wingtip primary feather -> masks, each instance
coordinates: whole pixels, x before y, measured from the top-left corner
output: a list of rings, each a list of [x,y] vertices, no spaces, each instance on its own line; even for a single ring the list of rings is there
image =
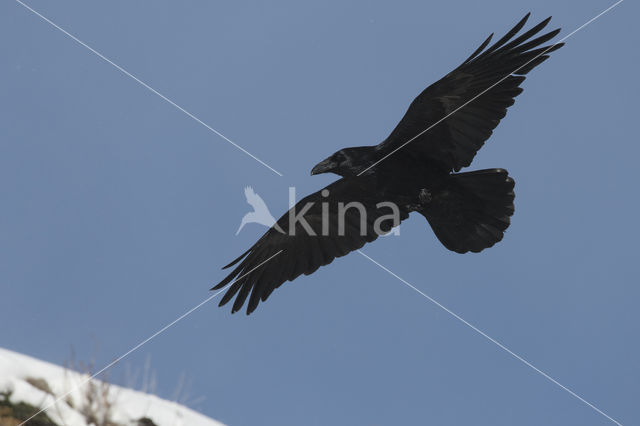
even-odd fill
[[[518,23],[514,28],[518,28],[518,30],[516,32],[520,30],[526,23],[530,17],[531,15],[531,11],[530,11],[525,14],[525,15]]]
[[[226,269],[234,265],[244,258],[251,250],[254,247],[250,248],[238,257],[232,261],[228,264],[222,267],[222,269]]]
[[[531,28],[527,31],[509,42],[496,51],[496,53],[503,52],[507,52],[517,48],[523,43],[531,48],[539,44],[544,42],[544,35],[532,41],[527,42],[530,38],[537,34],[545,28],[548,24],[551,18],[551,16]],[[515,36],[515,33],[512,35]]]
[[[545,54],[547,54],[555,51],[559,49],[565,45],[565,43],[564,42],[560,42],[552,45],[545,51]]]
[[[529,12],[510,30],[501,38],[484,52],[481,56],[485,56],[490,54],[500,48],[519,32],[524,26],[529,18],[532,12]]]
[[[491,33],[483,43],[461,64],[463,65],[474,59],[476,56],[482,52],[490,42],[492,38],[494,35],[494,33]]]

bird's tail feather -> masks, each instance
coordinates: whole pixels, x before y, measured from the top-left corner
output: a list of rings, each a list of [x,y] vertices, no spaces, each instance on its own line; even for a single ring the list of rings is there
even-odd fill
[[[427,219],[435,234],[445,247],[458,253],[477,252],[492,246],[503,238],[504,232],[510,224],[510,217],[514,211],[514,181],[508,176],[508,172],[503,169],[486,169],[470,172],[453,174],[444,187],[433,191],[430,202],[426,203],[424,208],[421,212]]]

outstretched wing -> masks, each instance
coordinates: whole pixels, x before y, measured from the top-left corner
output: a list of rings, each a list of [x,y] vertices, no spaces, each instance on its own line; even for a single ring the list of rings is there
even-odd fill
[[[557,35],[561,29],[557,29],[532,39],[549,23],[550,17],[514,39],[527,21],[528,13],[516,26],[497,42],[485,50],[493,35],[489,36],[475,52],[458,67],[422,92],[411,104],[403,118],[387,139],[376,147],[384,156],[405,145],[402,149],[416,157],[435,160],[448,170],[458,171],[463,167],[469,166],[476,153],[505,115],[508,107],[514,103],[514,98],[523,91],[519,86],[525,79],[524,75],[548,58],[548,54],[560,48],[563,43],[539,47]]]
[[[261,301],[265,301],[273,291],[287,280],[291,281],[302,274],[311,274],[321,266],[362,247],[366,243],[375,240],[379,235],[389,231],[394,224],[392,207],[380,205],[379,195],[370,188],[367,178],[343,178],[298,202],[295,207],[281,217],[277,223],[284,232],[280,232],[272,227],[246,252],[224,268],[238,264],[229,275],[212,289],[220,289],[231,283],[220,303],[220,307],[236,296],[231,312],[239,311],[249,296],[247,314],[251,313]],[[407,209],[398,205],[396,224],[408,217]],[[339,218],[342,204],[343,213],[342,228]],[[291,221],[297,216],[305,221]],[[363,207],[348,206],[353,202]]]

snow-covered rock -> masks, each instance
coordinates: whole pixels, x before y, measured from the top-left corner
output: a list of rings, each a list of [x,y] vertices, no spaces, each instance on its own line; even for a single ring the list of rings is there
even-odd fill
[[[149,418],[158,426],[224,426],[218,422],[175,402],[165,400],[150,394],[106,383],[96,379],[89,380],[89,375],[76,372],[59,366],[8,350],[0,348],[0,391],[12,391],[11,402],[24,402],[39,408],[50,407],[46,412],[50,419],[59,425],[76,426],[88,426],[87,413],[92,411],[98,416],[103,415],[106,408],[110,407],[110,419],[118,425],[130,426],[137,425],[140,418]]]

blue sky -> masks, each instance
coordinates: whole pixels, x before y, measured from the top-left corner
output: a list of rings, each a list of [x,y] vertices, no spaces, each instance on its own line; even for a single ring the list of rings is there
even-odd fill
[[[312,166],[341,147],[378,143],[389,133],[416,94],[463,61],[490,32],[504,33],[529,10],[534,23],[548,17],[567,34],[613,3],[608,1],[360,2],[103,2],[31,0],[28,4],[281,172],[276,175],[15,2],[0,3],[0,287],[0,346],[61,364],[74,357],[103,366],[210,295],[208,289],[225,276],[219,268],[250,246],[265,229],[253,224],[234,234],[247,209],[242,188],[252,185],[278,217],[287,207],[289,185],[301,196],[330,183],[332,176],[308,176]],[[480,254],[458,255],[443,248],[420,215],[404,223],[399,237],[382,238],[363,251],[623,424],[640,424],[637,402],[640,385],[638,255],[637,98],[639,94],[638,4],[628,1],[575,35],[524,83],[524,91],[470,168],[504,167],[516,181],[516,212],[504,241]],[[514,358],[355,252],[312,274],[282,286],[249,318],[210,302],[109,370],[111,380],[125,382],[127,368],[141,370],[147,356],[158,377],[158,394],[170,398],[183,374],[190,379],[189,393],[197,409],[230,425],[415,425],[612,424],[607,419]]]

